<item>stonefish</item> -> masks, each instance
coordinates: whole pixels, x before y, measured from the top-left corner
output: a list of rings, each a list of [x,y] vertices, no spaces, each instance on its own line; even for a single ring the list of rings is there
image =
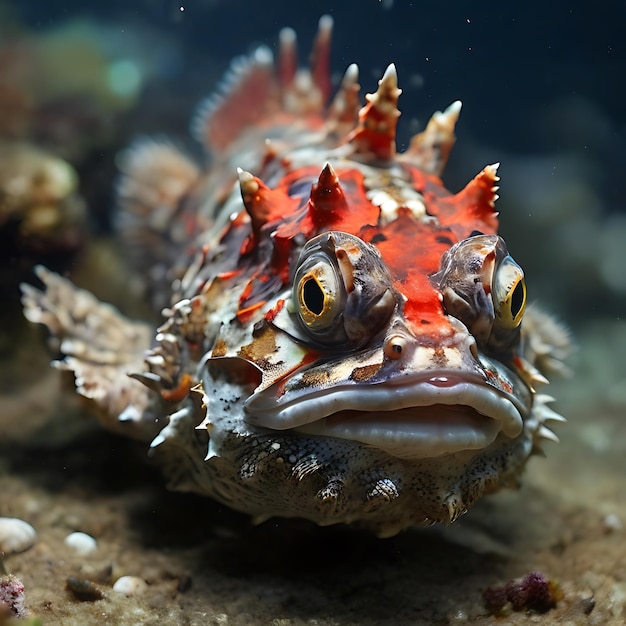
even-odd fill
[[[260,520],[273,516],[299,516],[321,524],[356,523],[388,536],[408,526],[455,521],[485,492],[516,484],[527,459],[547,440],[556,439],[548,424],[564,419],[546,406],[552,399],[535,391],[563,353],[564,333],[547,315],[526,306],[525,276],[497,232],[497,165],[488,165],[457,195],[445,190],[440,177],[454,142],[454,126],[461,108],[459,101],[433,116],[402,154],[396,153],[395,136],[400,91],[392,64],[361,108],[357,66],[349,66],[332,101],[329,68],[331,19],[323,17],[314,43],[309,71],[298,69],[294,31],[282,30],[276,69],[269,49],[260,47],[249,57],[236,60],[217,94],[201,106],[193,122],[194,133],[211,155],[212,165],[206,174],[170,142],[144,139],[120,156],[119,236],[137,261],[154,301],[168,302],[155,335],[146,323],[131,321],[60,276],[38,267],[44,290],[23,286],[26,317],[49,327],[64,358],[56,366],[74,372],[77,392],[92,400],[105,427],[149,442],[172,487],[204,494]]]

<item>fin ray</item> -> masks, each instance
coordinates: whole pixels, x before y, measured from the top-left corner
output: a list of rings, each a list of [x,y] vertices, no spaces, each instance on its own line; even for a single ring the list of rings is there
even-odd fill
[[[192,120],[191,128],[193,136],[210,151],[224,149],[247,127],[252,125],[263,116],[270,101],[273,89],[273,56],[269,48],[260,45],[249,57],[237,57],[232,63],[216,92],[200,104]]]

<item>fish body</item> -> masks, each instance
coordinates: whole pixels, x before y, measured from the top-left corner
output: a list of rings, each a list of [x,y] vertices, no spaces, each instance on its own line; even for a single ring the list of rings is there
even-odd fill
[[[157,302],[167,293],[163,324],[154,333],[146,323],[129,321],[65,279],[39,267],[45,291],[23,287],[26,316],[51,328],[65,356],[58,366],[74,372],[78,392],[92,400],[105,427],[150,442],[150,452],[161,462],[171,487],[206,494],[259,520],[274,516],[303,517],[321,524],[356,523],[388,536],[410,525],[454,521],[484,493],[517,484],[523,466],[544,440],[556,440],[548,424],[563,419],[546,406],[552,399],[535,391],[565,351],[566,334],[544,314],[527,310],[525,276],[497,232],[497,165],[488,165],[458,194],[447,191],[440,177],[452,147],[460,102],[435,115],[402,155],[396,152],[395,133],[400,92],[394,65],[388,67],[375,90],[360,103],[357,67],[350,65],[330,105],[329,55],[331,20],[322,17],[309,70],[297,70],[294,32],[282,31],[278,63],[265,47],[234,63],[222,89],[198,110],[192,130],[212,155],[212,166],[205,172],[168,142],[143,140],[121,156],[119,231]]]

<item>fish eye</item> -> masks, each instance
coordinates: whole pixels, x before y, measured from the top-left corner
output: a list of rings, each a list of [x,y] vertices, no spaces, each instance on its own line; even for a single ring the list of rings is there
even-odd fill
[[[315,277],[311,276],[306,276],[301,282],[301,286],[300,303],[303,309],[313,316],[318,316],[322,314],[326,305],[327,295],[324,291]]]
[[[333,264],[321,254],[316,254],[308,258],[299,269],[295,276],[293,297],[298,315],[304,327],[319,339],[330,330],[334,329],[342,313],[344,300],[341,280]]]
[[[510,256],[502,239],[494,235],[477,235],[453,245],[442,260],[442,269],[430,278],[442,294],[442,303],[447,314],[455,317],[465,324],[481,349],[496,353],[510,352],[520,341],[519,329],[525,312],[527,296],[523,270]]]
[[[363,346],[375,335],[388,320],[398,303],[398,296],[393,287],[389,272],[375,248],[357,237],[340,231],[332,231],[316,236],[306,243],[300,254],[293,279],[291,293],[287,309],[290,313],[291,334],[303,341],[311,340],[317,343],[337,348]]]
[[[526,286],[523,272],[520,267],[508,254],[498,267],[493,286],[494,311],[499,324],[502,328],[510,330],[517,328],[521,322],[526,308]]]

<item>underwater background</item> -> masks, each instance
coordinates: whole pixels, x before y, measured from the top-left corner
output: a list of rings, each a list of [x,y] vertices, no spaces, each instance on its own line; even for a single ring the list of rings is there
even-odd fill
[[[538,571],[557,581],[564,597],[546,614],[512,612],[503,623],[623,624],[626,619],[626,371],[626,85],[626,2],[429,3],[374,0],[323,2],[220,0],[98,2],[94,1],[0,2],[0,433],[0,515],[27,519],[41,538],[31,551],[6,557],[4,567],[26,583],[26,606],[46,624],[94,623],[104,614],[111,623],[265,624],[493,623],[481,596],[486,588]],[[157,473],[143,465],[141,449],[98,430],[75,399],[60,394],[58,374],[49,369],[41,332],[22,320],[18,286],[39,262],[62,272],[124,308],[124,274],[113,235],[116,154],[135,139],[147,135],[167,136],[201,159],[202,151],[190,136],[189,123],[196,106],[214,90],[233,58],[264,44],[275,50],[279,30],[286,25],[297,31],[301,64],[305,64],[319,18],[326,13],[334,18],[331,66],[337,82],[350,62],[359,63],[362,92],[372,92],[388,63],[395,62],[402,90],[397,148],[403,150],[412,134],[422,129],[432,113],[459,99],[464,103],[444,183],[455,192],[488,163],[500,162],[500,231],[527,276],[529,295],[570,327],[576,348],[569,361],[573,376],[553,385],[558,411],[570,418],[546,456],[531,463],[521,492],[498,494],[448,529],[416,530],[384,542],[344,529],[317,529],[279,520],[254,528],[247,519],[208,501],[165,492]],[[109,595],[83,602],[66,587],[68,576],[97,581],[105,591],[110,579],[123,571],[144,577],[152,591],[132,598]],[[67,553],[62,538],[72,530],[85,530],[99,539],[98,553],[89,559]]]

